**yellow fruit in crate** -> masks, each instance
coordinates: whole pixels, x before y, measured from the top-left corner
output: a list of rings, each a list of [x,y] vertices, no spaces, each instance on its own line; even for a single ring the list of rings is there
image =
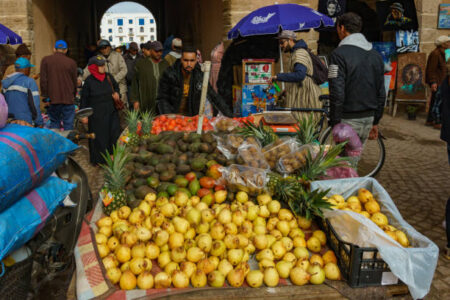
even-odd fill
[[[288,235],[291,239],[293,239],[298,236],[302,237],[303,239],[305,236],[304,232],[299,228],[297,227],[295,228],[291,228],[291,229]]]
[[[313,237],[316,237],[320,242],[323,247],[326,243],[326,236],[324,232],[320,230],[317,230],[313,232]]]
[[[393,231],[385,230],[385,233],[395,241],[397,241],[397,236],[395,232]]]
[[[129,270],[124,272],[123,272],[121,277],[120,280],[120,288],[123,290],[130,290],[135,289],[137,282],[136,276],[130,271]]]
[[[358,198],[360,201],[360,202],[364,204],[370,201],[373,201],[374,199],[374,198],[371,192],[364,188],[360,188],[358,191]]]
[[[224,259],[220,261],[218,266],[217,269],[219,272],[223,274],[223,276],[227,276],[228,273],[233,269],[233,265],[226,259]]]
[[[238,202],[243,203],[247,202],[248,200],[248,194],[246,192],[240,191],[236,194],[236,196],[235,197]]]
[[[120,269],[122,273],[128,270],[130,270],[129,261],[128,261],[124,263],[120,266]]]
[[[309,258],[309,251],[304,247],[296,247],[293,252],[297,259],[300,260],[308,260]],[[319,245],[320,247],[320,243],[319,241]]]
[[[298,260],[296,264],[296,267],[298,267],[304,270],[305,272],[309,268],[310,264],[309,260]]]
[[[144,227],[138,227],[136,231],[137,238],[141,241],[144,242],[146,242],[151,239],[152,235],[151,231],[148,228]]]
[[[370,219],[371,215],[366,211],[362,211],[359,213],[365,217]]]
[[[178,263],[171,261],[173,262],[168,263],[164,268],[164,272],[170,275],[172,275],[173,271],[178,270],[180,270],[180,265],[179,267]]]
[[[310,219],[306,219],[305,217],[299,216],[298,215],[297,220],[298,224],[300,228],[306,230],[304,229],[309,229],[311,226],[312,220]]]
[[[295,255],[291,252],[287,252],[283,257],[282,260],[291,262],[294,266],[297,261],[297,259]]]
[[[374,213],[371,217],[371,220],[376,224],[379,226],[387,225],[388,223],[388,218],[383,213],[377,212],[378,213]]]
[[[290,278],[291,282],[295,285],[301,286],[307,284],[309,281],[311,276],[307,272],[307,271],[302,268],[298,267],[294,267],[296,268],[291,269],[290,274]]]
[[[158,265],[161,267],[159,268],[163,268],[172,261],[171,260],[170,252],[166,251],[165,252],[161,252],[159,256],[158,257]]]
[[[262,194],[257,196],[257,201],[259,205],[265,205],[269,204],[272,200],[272,197],[268,194]]]
[[[354,196],[352,196],[347,199],[347,204],[356,203],[357,203],[361,204],[359,199],[357,198],[359,197]]]
[[[325,265],[330,262],[337,264],[337,259],[334,252],[332,250],[328,250],[327,253],[326,251],[322,257],[324,265]]]
[[[113,224],[119,220],[120,220],[118,213],[118,210],[114,210],[116,211],[111,212],[110,216],[111,220],[112,218]]]
[[[98,233],[95,235],[96,243],[99,244],[106,244],[108,239],[104,234]]]
[[[311,276],[310,279],[310,283],[315,284],[315,285],[322,284],[325,280],[325,273],[323,269],[317,264],[312,266],[310,266],[308,270]]]
[[[380,207],[378,203],[374,200],[369,200],[371,201],[366,202],[364,206],[367,212],[371,214],[372,214],[376,213],[380,211]]]
[[[137,209],[132,211],[128,219],[129,222],[134,225],[141,223],[144,221],[146,216],[144,212],[140,209]]]
[[[282,208],[282,209],[279,210],[278,215],[278,219],[281,221],[291,221],[294,217],[294,216],[290,210]]]
[[[122,206],[118,211],[118,215],[120,219],[125,220],[127,220],[131,213],[131,208],[127,206]]]
[[[264,282],[267,286],[272,287],[274,287],[278,285],[279,281],[279,275],[275,267],[269,267],[264,270]]]
[[[300,247],[306,247],[306,242],[304,237],[296,236],[293,239],[293,243],[295,248]]]
[[[312,236],[307,241],[307,248],[313,252],[317,252],[316,253],[320,252],[321,248],[321,244],[320,240],[316,237]]]
[[[218,191],[214,193],[214,198],[215,202],[221,204],[219,203],[223,203],[226,200],[227,196],[227,191],[223,190],[219,191]]]
[[[97,246],[99,254],[100,257],[103,258],[107,256],[110,252],[110,250],[107,245],[103,244],[98,244]]]
[[[141,243],[133,246],[131,250],[131,257],[134,258],[141,257],[139,258],[144,258],[145,256],[145,251],[146,249],[145,244]]]
[[[138,208],[144,212],[145,216],[149,216],[150,215],[151,207],[149,203],[145,201],[141,201],[141,202],[138,207]]]
[[[247,274],[246,279],[248,285],[254,288],[260,287],[262,285],[264,277],[264,274],[259,270],[252,270]]]
[[[139,289],[143,289],[144,290],[153,288],[154,283],[154,279],[152,274],[150,272],[146,271],[145,271],[138,276],[137,281],[137,285]]]
[[[114,268],[108,268],[106,272],[106,274],[108,278],[111,282],[113,284],[114,284],[118,283],[121,277],[122,273],[120,269],[116,267],[112,267]]]
[[[103,217],[96,222],[96,225],[99,227],[110,226],[108,227],[112,226],[113,222],[111,218],[112,217],[107,216],[105,217]]]
[[[357,202],[347,203],[347,207],[351,210],[355,212],[361,212],[362,208],[361,203],[360,205],[359,201]]]
[[[172,281],[170,276],[167,273],[163,272],[159,272],[154,278],[155,288],[169,288],[171,284]]]
[[[114,254],[110,254],[101,260],[106,270],[108,270],[110,268],[114,268],[118,266],[119,264],[119,263],[115,257]]]
[[[138,258],[133,258],[130,262],[130,271],[134,273],[133,274],[137,275],[141,274],[145,270],[147,266],[147,262],[142,258],[140,257],[136,257]]]
[[[207,277],[205,273],[201,270],[196,270],[192,275],[190,278],[192,286],[197,288],[204,287],[207,283]]]
[[[310,264],[316,264],[321,266],[319,267],[323,267],[324,263],[323,259],[322,258],[319,254],[313,254],[310,258]]]
[[[334,195],[332,195],[328,200],[328,202],[335,206],[339,209],[345,208],[346,204],[344,197],[340,195],[336,194]]]
[[[275,214],[278,213],[281,208],[281,206],[280,202],[276,200],[271,200],[267,205],[268,208],[271,214]]]
[[[294,267],[293,263],[286,261],[282,260],[276,263],[276,269],[278,273],[281,278],[288,278],[289,276],[290,270]]]
[[[283,244],[287,251],[291,251],[293,248],[294,247],[293,242],[289,237],[284,237],[279,240],[283,243]]]
[[[147,244],[145,248],[145,256],[150,259],[155,259],[159,256],[160,252],[160,248],[153,242],[151,242]]]
[[[225,276],[222,272],[216,271],[212,271],[214,272],[209,273],[207,277],[208,283],[211,287],[214,287],[219,288],[223,287],[225,280]],[[233,270],[232,268],[229,273]]]
[[[145,196],[144,200],[148,202],[152,202],[156,200],[157,196],[155,193],[149,193]]]
[[[326,264],[324,268],[326,278],[330,280],[340,280],[341,278],[341,274],[339,268],[336,263],[334,263],[330,262]]]
[[[399,230],[398,229],[395,233],[397,237],[397,241],[404,247],[408,247],[410,246],[410,242],[407,237],[405,233]]]
[[[106,237],[110,237],[112,234],[112,227],[110,226],[103,226],[99,228],[98,233],[105,235]]]

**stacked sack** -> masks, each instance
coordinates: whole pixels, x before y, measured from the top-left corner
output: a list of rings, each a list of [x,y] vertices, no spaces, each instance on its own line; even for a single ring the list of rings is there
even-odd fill
[[[59,166],[65,161],[68,154],[76,150],[78,146],[67,139],[49,130],[34,128],[14,124],[10,124],[0,130],[0,168],[2,172],[0,179],[0,260],[2,260],[9,254],[21,247],[43,228],[48,217],[52,215],[57,208],[76,186],[52,175]]]

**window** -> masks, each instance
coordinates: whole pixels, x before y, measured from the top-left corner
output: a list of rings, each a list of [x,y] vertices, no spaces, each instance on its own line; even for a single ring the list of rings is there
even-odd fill
[[[133,20],[131,19],[129,19],[129,24],[133,24]]]
[[[145,19],[141,18],[139,20],[139,25],[145,25]]]
[[[123,42],[123,37],[119,37],[119,41],[122,42]]]
[[[112,25],[112,20],[108,20],[108,25]]]
[[[118,30],[119,33],[123,33],[123,28],[121,27],[119,27]]]
[[[144,42],[144,37],[141,36],[140,39],[141,42]]]
[[[155,36],[153,35],[151,35],[151,41],[154,41],[155,40]]]
[[[140,28],[140,32],[143,33],[144,31],[144,27],[142,25]]]
[[[133,33],[133,28],[129,28],[129,33]]]
[[[113,41],[113,37],[111,36],[110,35],[108,39],[111,43]]]
[[[108,30],[108,33],[112,33],[112,29],[110,27]]]
[[[154,32],[154,28],[150,28],[150,32],[154,33],[152,32]]]
[[[129,37],[129,41],[132,42],[133,42],[133,37]]]
[[[153,24],[154,23],[154,19],[150,19],[150,24]]]
[[[119,26],[123,26],[123,19],[117,19],[117,25]]]

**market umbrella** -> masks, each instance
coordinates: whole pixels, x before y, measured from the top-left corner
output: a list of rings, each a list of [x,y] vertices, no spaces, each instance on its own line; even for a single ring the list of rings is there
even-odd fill
[[[0,24],[0,44],[9,44],[13,45],[18,44],[22,44],[22,39],[19,35],[15,33],[4,25]]]
[[[327,16],[311,8],[295,4],[277,4],[260,8],[252,12],[239,21],[228,33],[228,39],[236,39],[239,35],[244,37],[258,35],[276,34],[281,30],[304,31],[302,30],[316,29],[322,27],[330,27],[334,26],[333,20]]]

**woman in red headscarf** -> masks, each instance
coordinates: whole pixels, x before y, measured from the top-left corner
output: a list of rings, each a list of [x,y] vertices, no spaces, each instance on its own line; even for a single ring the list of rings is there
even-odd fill
[[[81,93],[80,108],[93,107],[93,114],[82,121],[89,124],[89,132],[95,133],[95,139],[89,141],[90,162],[95,165],[105,162],[101,154],[107,151],[112,154],[112,148],[119,137],[121,132],[118,112],[114,105],[114,98],[118,99],[119,95],[116,91],[120,91],[118,85],[111,74],[105,72],[105,60],[100,56],[92,56],[88,63],[88,68],[91,75],[87,77],[83,86]]]

